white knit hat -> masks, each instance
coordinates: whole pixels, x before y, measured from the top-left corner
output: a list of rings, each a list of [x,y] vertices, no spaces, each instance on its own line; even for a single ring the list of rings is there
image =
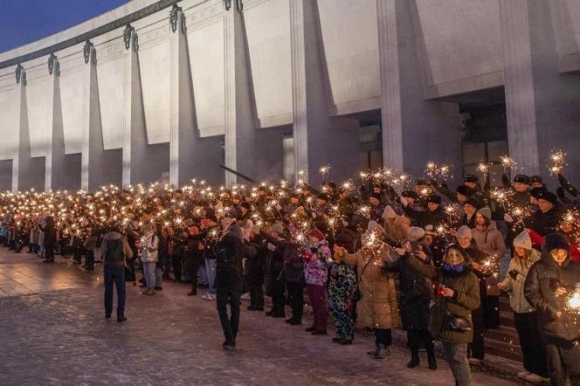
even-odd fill
[[[423,228],[417,227],[410,227],[409,230],[409,240],[413,242],[415,242],[419,240],[425,236],[425,231]]]
[[[531,250],[532,248],[532,243],[531,239],[529,235],[526,231],[522,231],[518,236],[514,238],[513,243],[514,247],[521,247],[527,250]]]
[[[467,226],[463,225],[465,226],[462,226],[457,230],[456,235],[457,238],[469,238],[471,241],[472,237],[472,233],[471,229]]]
[[[396,213],[391,206],[387,205],[382,215],[383,219],[387,220],[391,219],[395,219],[397,215]]]

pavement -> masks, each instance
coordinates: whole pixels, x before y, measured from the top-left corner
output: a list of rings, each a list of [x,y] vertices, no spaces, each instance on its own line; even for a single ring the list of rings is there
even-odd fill
[[[302,328],[289,326],[283,320],[265,317],[263,313],[246,311],[247,301],[242,305],[241,326],[235,350],[224,350],[221,345],[224,340],[215,307],[215,302],[186,296],[189,286],[167,282],[155,296],[141,296],[138,287],[128,286],[126,314],[128,321],[124,323],[104,319],[102,267],[99,263],[95,271],[87,272],[58,256],[55,264],[44,264],[37,256],[11,253],[0,247],[0,385],[294,385],[454,385],[450,370],[443,359],[439,359],[437,371],[428,370],[425,356],[418,368],[409,369],[405,366],[410,355],[403,345],[394,345],[390,359],[380,361],[369,358],[365,353],[373,346],[370,338],[359,334],[351,346],[339,346],[331,342],[332,336],[312,336]],[[514,385],[512,381],[477,370],[472,373],[473,385]]]

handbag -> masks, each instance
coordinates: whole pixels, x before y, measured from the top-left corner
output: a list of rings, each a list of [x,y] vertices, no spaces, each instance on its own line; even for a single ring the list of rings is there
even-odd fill
[[[463,332],[467,332],[472,331],[472,323],[468,318],[454,314],[447,310],[446,317],[446,324],[449,329],[453,331]]]

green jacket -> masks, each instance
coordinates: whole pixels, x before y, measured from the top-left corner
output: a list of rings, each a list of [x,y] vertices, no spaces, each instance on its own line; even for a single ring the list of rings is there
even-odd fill
[[[465,317],[472,323],[471,311],[477,309],[480,305],[480,299],[478,278],[472,271],[471,261],[465,261],[463,271],[459,274],[451,275],[439,268],[422,263],[417,257],[410,255],[408,258],[412,268],[422,275],[430,279],[437,279],[439,283],[455,291],[455,297],[444,297],[437,295],[435,302],[431,309],[429,324],[429,330],[434,337],[439,340],[451,343],[470,343],[473,339],[473,331],[455,331],[450,329],[447,323],[449,313],[458,316]]]

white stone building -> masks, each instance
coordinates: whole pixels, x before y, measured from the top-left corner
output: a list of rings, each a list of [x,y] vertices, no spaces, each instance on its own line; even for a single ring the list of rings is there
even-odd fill
[[[303,169],[312,184],[320,182],[319,167],[332,164],[331,179],[342,179],[362,168],[384,165],[420,175],[429,160],[454,164],[456,177],[473,171],[479,161],[494,162],[507,153],[518,162],[520,173],[547,175],[548,158],[553,148],[567,151],[568,175],[574,182],[580,178],[579,131],[580,113],[580,0],[136,0],[77,26],[31,44],[0,54],[0,189],[93,189],[105,183],[126,184],[159,180],[164,174],[177,187],[195,176],[216,183],[233,183],[237,177],[219,168],[220,163],[257,179],[288,177]]]

